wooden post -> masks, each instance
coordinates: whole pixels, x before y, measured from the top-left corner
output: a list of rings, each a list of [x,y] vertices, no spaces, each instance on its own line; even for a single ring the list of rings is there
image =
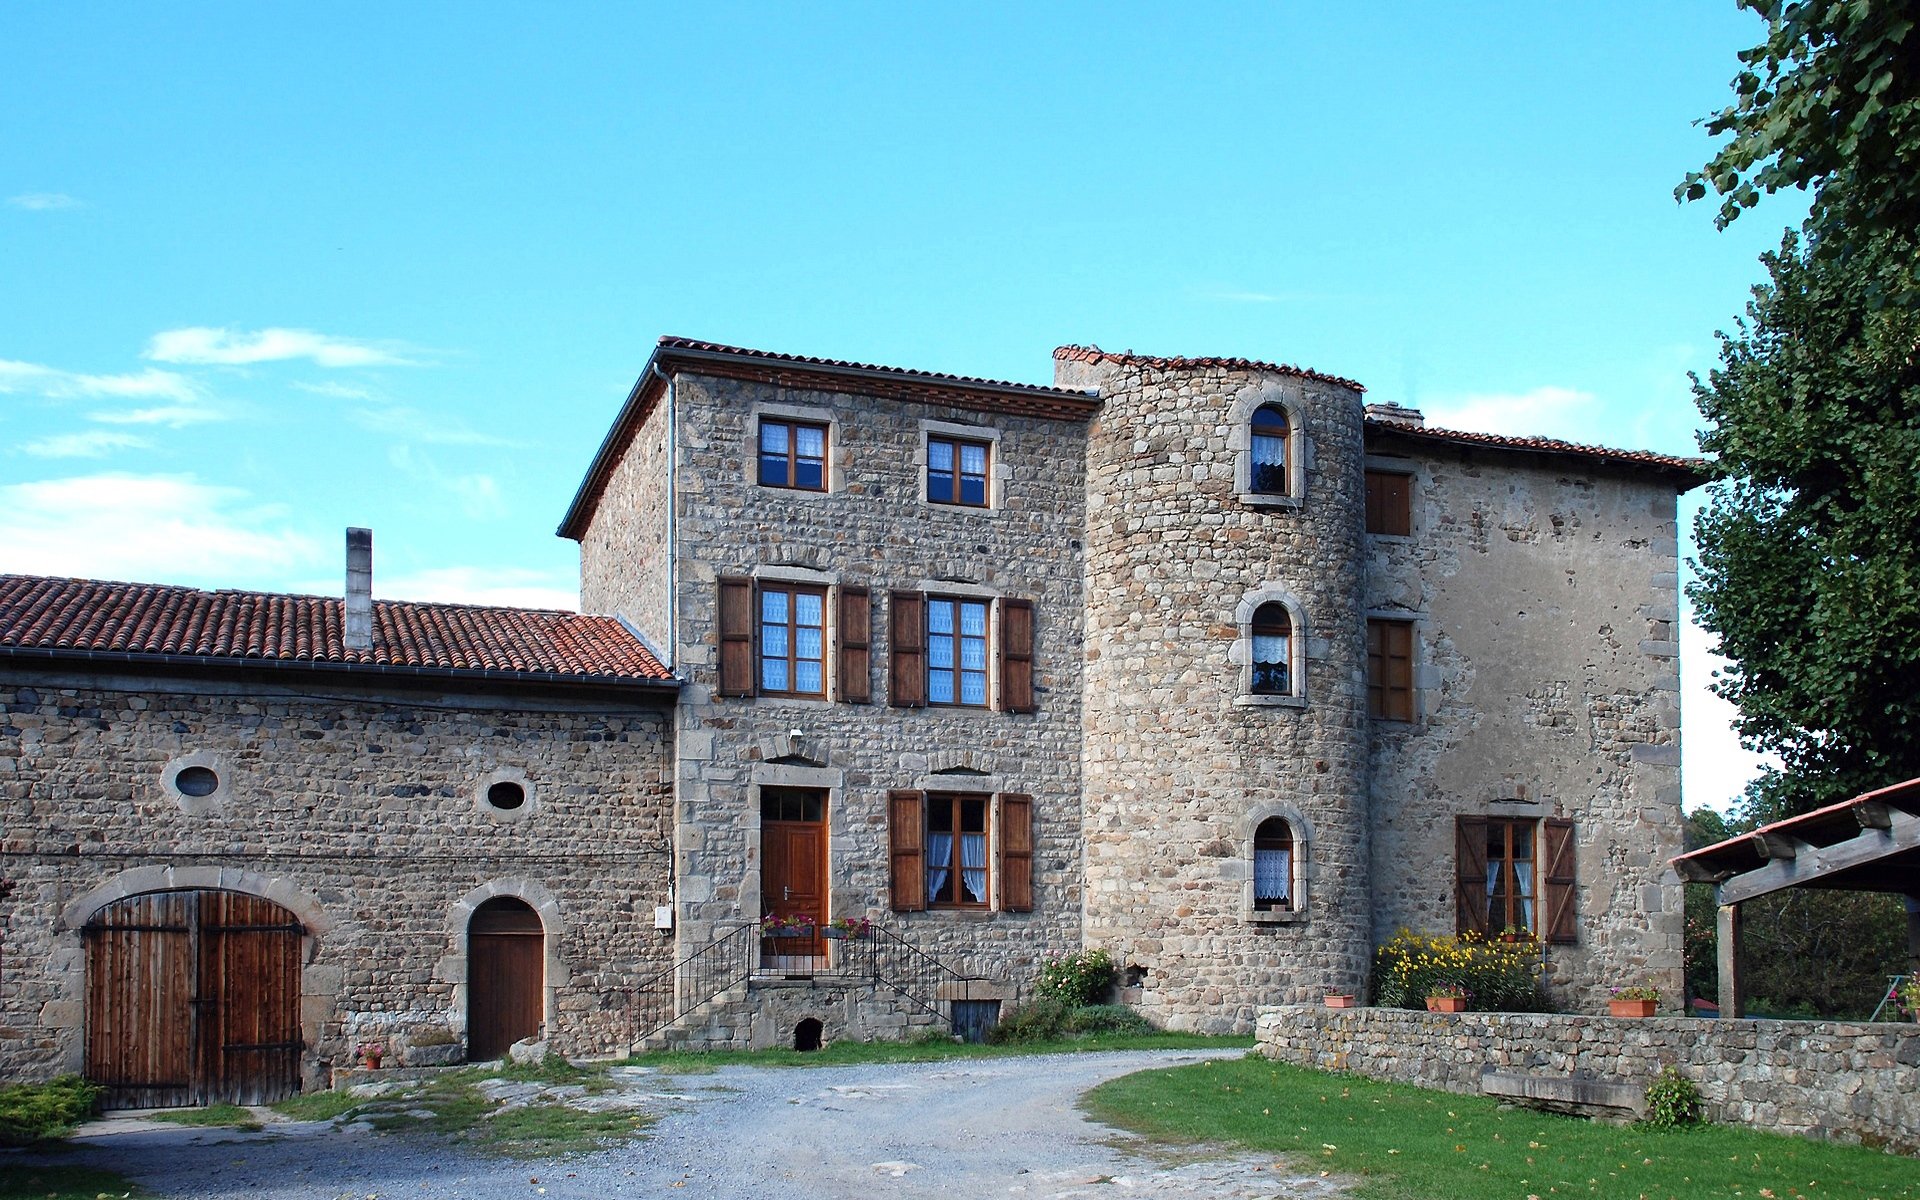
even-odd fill
[[[1718,976],[1718,1002],[1721,1018],[1736,1018],[1744,1016],[1744,989],[1739,966],[1740,913],[1738,905],[1720,905],[1717,911],[1716,926],[1716,941]]]

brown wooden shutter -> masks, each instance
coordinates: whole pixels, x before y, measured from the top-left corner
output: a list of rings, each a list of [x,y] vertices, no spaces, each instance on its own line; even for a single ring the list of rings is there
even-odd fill
[[[919,592],[892,592],[889,599],[889,649],[891,664],[889,687],[889,705],[896,707],[922,707],[926,705],[925,634],[925,597]]]
[[[1032,797],[1024,794],[1001,794],[999,798],[999,835],[1001,862],[1000,908],[1004,911],[1027,912],[1033,909],[1033,880]]]
[[[1488,823],[1485,817],[1456,817],[1456,888],[1457,932],[1486,935],[1490,932],[1489,899],[1486,876]]]
[[[889,791],[889,835],[891,866],[891,900],[893,911],[921,911],[926,909],[926,880],[924,860],[925,793],[913,790]]]
[[[1000,639],[1001,704],[1004,711],[1022,713],[1035,711],[1033,676],[1034,613],[1032,600],[1004,598],[1000,602]]]
[[[871,702],[870,651],[871,623],[869,590],[863,587],[841,586],[838,591],[838,698],[846,702],[864,704]]]
[[[1575,856],[1573,823],[1567,819],[1549,818],[1543,822],[1544,908],[1543,930],[1546,941],[1570,945],[1578,940],[1575,901]]]
[[[723,696],[746,696],[754,694],[754,582],[747,577],[722,577],[719,582],[719,676],[718,693]]]

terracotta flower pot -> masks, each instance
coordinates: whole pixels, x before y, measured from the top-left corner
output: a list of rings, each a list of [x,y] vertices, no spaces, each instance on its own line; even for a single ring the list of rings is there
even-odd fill
[[[1657,1002],[1653,1000],[1611,999],[1609,1003],[1610,1015],[1619,1018],[1645,1018],[1653,1016]]]
[[[1349,994],[1329,994],[1324,996],[1323,1003],[1327,1008],[1356,1008],[1355,997]]]
[[[1429,996],[1426,1000],[1427,1011],[1445,1013],[1457,1013],[1466,1011],[1467,1001],[1465,997],[1436,996]]]

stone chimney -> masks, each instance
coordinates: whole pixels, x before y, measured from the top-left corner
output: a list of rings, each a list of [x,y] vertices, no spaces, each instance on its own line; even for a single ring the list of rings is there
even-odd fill
[[[372,533],[370,529],[349,527],[346,531],[346,571],[343,645],[348,652],[370,652],[373,644],[371,585],[372,581]]]
[[[1367,419],[1383,421],[1419,428],[1424,426],[1424,415],[1420,410],[1404,407],[1396,403],[1382,402],[1365,404],[1365,415]]]

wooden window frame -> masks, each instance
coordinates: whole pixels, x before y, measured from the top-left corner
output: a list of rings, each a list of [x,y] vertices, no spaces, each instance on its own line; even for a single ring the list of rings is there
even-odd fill
[[[994,627],[997,606],[991,598],[979,597],[927,594],[923,603],[925,680],[924,687],[925,704],[930,707],[980,709],[991,709],[993,705],[993,679]],[[962,701],[964,676],[968,672],[961,664],[961,654],[966,637],[961,633],[963,612],[966,605],[979,605],[983,610],[983,664],[978,673],[981,677],[983,700],[977,704]],[[948,634],[933,633],[933,607],[938,604],[953,604],[952,632]],[[935,668],[932,648],[937,639],[951,638],[953,653],[951,668]],[[953,677],[952,701],[935,700],[933,682],[936,674],[950,672]]]
[[[1418,717],[1417,697],[1413,679],[1415,648],[1415,623],[1409,620],[1370,618],[1367,623],[1367,687],[1369,716],[1378,720],[1413,722]],[[1404,665],[1404,683],[1397,685],[1391,679],[1396,663]],[[1404,638],[1404,647],[1396,647],[1390,644],[1389,638]]]
[[[1494,886],[1486,892],[1489,933],[1498,935],[1508,926],[1537,934],[1542,914],[1542,880],[1541,875],[1539,821],[1532,818],[1488,817],[1485,824],[1487,839],[1487,865],[1496,871]],[[1514,869],[1517,861],[1532,864],[1530,891],[1520,893],[1518,872]],[[1494,853],[1494,841],[1497,834],[1504,853]],[[1524,858],[1515,854],[1515,849],[1523,845],[1526,851]],[[1531,918],[1525,918],[1529,901],[1532,909]],[[1500,904],[1501,911],[1495,912],[1495,904]]]
[[[829,624],[829,590],[826,586],[773,580],[758,581],[753,601],[754,621],[754,678],[757,694],[764,696],[812,699],[828,699],[830,661]],[[786,689],[766,688],[763,667],[768,657],[765,651],[765,596],[781,592],[787,596],[787,652],[785,658],[789,685],[798,685],[798,665],[802,660],[798,653],[798,632],[801,627],[797,621],[798,597],[805,594],[818,597],[821,607],[821,656],[819,660],[821,685],[819,691],[802,691],[793,686]]]
[[[929,433],[927,437],[925,495],[928,503],[980,509],[991,508],[993,497],[994,443],[990,440]],[[964,480],[971,475],[962,469],[962,448],[976,448],[982,451],[985,461],[979,476],[981,483],[981,498],[977,503],[964,498]],[[946,445],[953,455],[950,495],[944,497],[934,494],[933,448],[937,445]]]
[[[1294,640],[1293,617],[1286,604],[1276,599],[1261,603],[1255,610],[1248,627],[1248,694],[1264,696],[1293,696],[1298,694],[1297,681],[1294,676]],[[1284,686],[1276,689],[1261,686],[1260,681],[1262,662],[1257,656],[1258,640],[1263,636],[1277,636],[1285,638],[1286,657],[1279,665],[1284,673]],[[1279,613],[1282,624],[1276,625],[1270,620],[1263,623],[1262,614]]]
[[[1288,856],[1287,894],[1284,898],[1264,900],[1259,896],[1256,867],[1253,895],[1253,910],[1260,913],[1288,913],[1297,911],[1297,839],[1294,834],[1292,823],[1282,816],[1268,816],[1256,826],[1253,841],[1253,851],[1256,858],[1261,850],[1284,849]],[[1262,836],[1263,831],[1276,824],[1285,832],[1284,839]]]
[[[924,857],[922,868],[928,876],[939,866],[933,859],[931,849],[933,834],[932,821],[935,810],[946,807],[950,815],[952,839],[948,849],[947,880],[955,900],[939,900],[929,879],[923,890],[929,910],[969,910],[978,911],[990,909],[993,895],[993,875],[994,829],[992,796],[988,793],[972,792],[928,792],[923,795],[923,816],[926,826],[922,842]],[[986,861],[980,869],[985,873],[984,894],[980,901],[964,900],[965,890],[961,873],[961,836],[968,831],[962,828],[966,803],[978,803],[981,807],[981,827],[978,832],[982,839]]]
[[[759,486],[811,492],[824,492],[828,490],[831,449],[831,435],[829,426],[820,422],[770,416],[760,416],[754,435],[754,475]],[[784,427],[787,431],[787,449],[786,478],[784,482],[770,482],[762,476],[761,467],[763,458],[762,443],[763,431],[771,426]],[[810,486],[798,482],[799,474],[798,429],[816,430],[821,435],[820,482],[818,486]]]
[[[1293,497],[1294,424],[1292,415],[1283,405],[1270,403],[1255,409],[1248,421],[1248,491],[1255,495]],[[1258,443],[1262,437],[1278,439],[1281,449],[1278,466],[1281,477],[1281,486],[1277,488],[1259,486],[1263,463],[1259,456]]]
[[[1412,497],[1414,477],[1410,472],[1368,468],[1365,472],[1365,531],[1375,536],[1411,537],[1411,525]]]

